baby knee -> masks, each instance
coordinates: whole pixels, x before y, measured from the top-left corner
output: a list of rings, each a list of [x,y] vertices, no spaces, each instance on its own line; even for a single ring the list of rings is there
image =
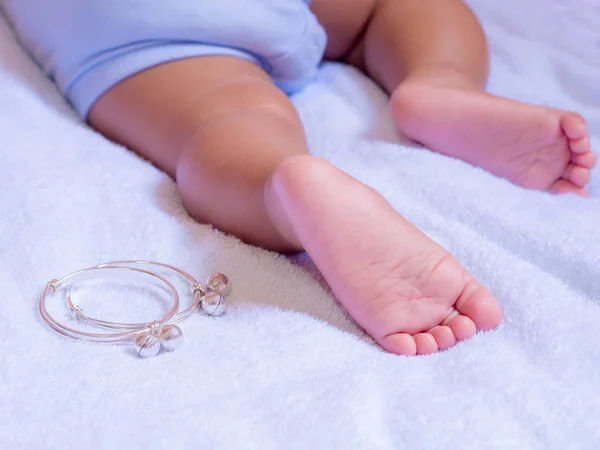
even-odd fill
[[[230,81],[214,87],[197,97],[184,114],[189,116],[197,131],[215,121],[226,121],[244,114],[268,114],[283,118],[297,119],[297,113],[286,95],[269,80],[256,77],[245,77],[238,80]]]

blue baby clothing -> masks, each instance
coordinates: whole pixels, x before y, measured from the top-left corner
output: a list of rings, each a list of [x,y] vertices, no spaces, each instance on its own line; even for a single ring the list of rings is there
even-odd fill
[[[314,75],[323,56],[326,43],[326,33],[308,7],[309,0],[23,0],[0,0],[0,7],[12,23],[25,46],[82,117],[86,117],[92,105],[103,93],[125,78],[156,65],[177,59],[211,55],[229,55],[247,59],[259,64],[285,92],[291,93],[303,87]]]

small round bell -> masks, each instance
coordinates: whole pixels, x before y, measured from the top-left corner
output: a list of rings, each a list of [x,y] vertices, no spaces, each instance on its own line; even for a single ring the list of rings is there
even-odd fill
[[[215,292],[223,296],[227,296],[231,290],[231,286],[227,276],[221,273],[217,273],[210,276],[207,281],[207,286],[208,290]]]
[[[173,351],[179,348],[183,341],[183,335],[182,331],[178,326],[174,325],[166,325],[162,327],[161,340],[161,344],[164,349],[168,351]]]
[[[206,294],[203,298],[201,302],[202,309],[207,315],[212,316],[219,316],[225,313],[227,307],[224,296],[216,292],[212,291]]]
[[[159,353],[161,345],[157,338],[151,333],[147,331],[145,331],[137,334],[135,338],[134,344],[136,348],[138,356],[144,358],[154,357]]]

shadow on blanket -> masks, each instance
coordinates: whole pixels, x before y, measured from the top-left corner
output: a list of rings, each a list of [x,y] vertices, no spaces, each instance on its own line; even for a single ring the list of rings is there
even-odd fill
[[[290,303],[286,295],[275,296],[261,295],[260,283],[267,283],[271,285],[275,283],[280,284],[283,292],[287,289],[298,289],[298,283],[290,283],[289,287],[285,286],[287,279],[275,280],[271,279],[257,280],[251,285],[238,285],[234,293],[244,292],[244,296],[233,294],[229,302],[233,305],[253,305],[270,307],[308,315],[375,345],[374,341],[358,326],[332,295],[324,279],[308,255],[304,253],[292,256],[279,255],[278,264],[288,264],[293,267],[301,269],[305,275],[320,286],[322,297],[319,307],[315,308],[315,299],[311,298],[302,303]],[[175,183],[170,178],[166,178],[157,185],[156,197],[159,207],[166,213],[178,219],[185,217],[180,223],[183,233],[191,238],[198,248],[202,248],[210,260],[211,245],[207,243],[207,230],[213,228],[208,225],[201,225],[188,214],[180,200]],[[227,254],[220,253],[219,259],[228,258]],[[244,277],[235,277],[243,283]],[[232,257],[239,257],[238,251]],[[219,270],[218,266],[209,270]],[[306,283],[308,287],[314,283]],[[236,244],[241,244],[236,239]],[[311,295],[309,290],[306,295]],[[220,231],[214,230],[220,235]]]

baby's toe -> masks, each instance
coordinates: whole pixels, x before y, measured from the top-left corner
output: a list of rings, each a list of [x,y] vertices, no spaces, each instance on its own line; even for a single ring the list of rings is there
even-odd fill
[[[576,186],[581,187],[585,187],[590,181],[591,177],[591,173],[588,168],[577,165],[572,164],[567,167],[565,173],[564,178],[569,181]]]
[[[552,185],[549,191],[555,194],[575,194],[580,196],[585,197],[589,196],[589,192],[584,188],[574,185],[571,181],[564,179],[560,179]]]
[[[585,153],[579,154],[574,153],[572,159],[572,163],[585,168],[591,169],[595,167],[597,162],[596,154],[590,151]]]
[[[417,354],[417,345],[414,338],[410,334],[404,333],[394,333],[383,338],[378,341],[383,349],[393,354],[400,355],[412,356]]]
[[[476,326],[474,322],[468,317],[463,315],[459,315],[452,320],[448,325],[454,334],[458,341],[462,341],[470,338],[474,336],[476,332]]]
[[[454,306],[457,312],[469,318],[475,325],[477,329],[487,331],[496,328],[500,323],[502,319],[502,312],[499,305],[493,295],[482,285],[472,279],[466,283],[465,287],[456,302]],[[442,324],[451,326],[450,322],[454,320],[451,313]],[[456,335],[457,339],[461,340],[460,335]]]
[[[579,114],[573,113],[567,113],[561,118],[561,123],[562,129],[566,136],[571,140],[579,140],[587,136],[587,129],[585,121]]]
[[[456,345],[457,340],[451,328],[447,326],[438,326],[429,331],[434,338],[438,346],[439,350],[444,350]]]
[[[569,145],[572,152],[578,154],[583,154],[587,153],[591,151],[591,145],[589,137],[585,135],[585,137],[578,139],[570,140]]]
[[[438,345],[434,337],[429,333],[418,333],[413,336],[417,349],[417,354],[424,355],[434,353],[438,351]]]

